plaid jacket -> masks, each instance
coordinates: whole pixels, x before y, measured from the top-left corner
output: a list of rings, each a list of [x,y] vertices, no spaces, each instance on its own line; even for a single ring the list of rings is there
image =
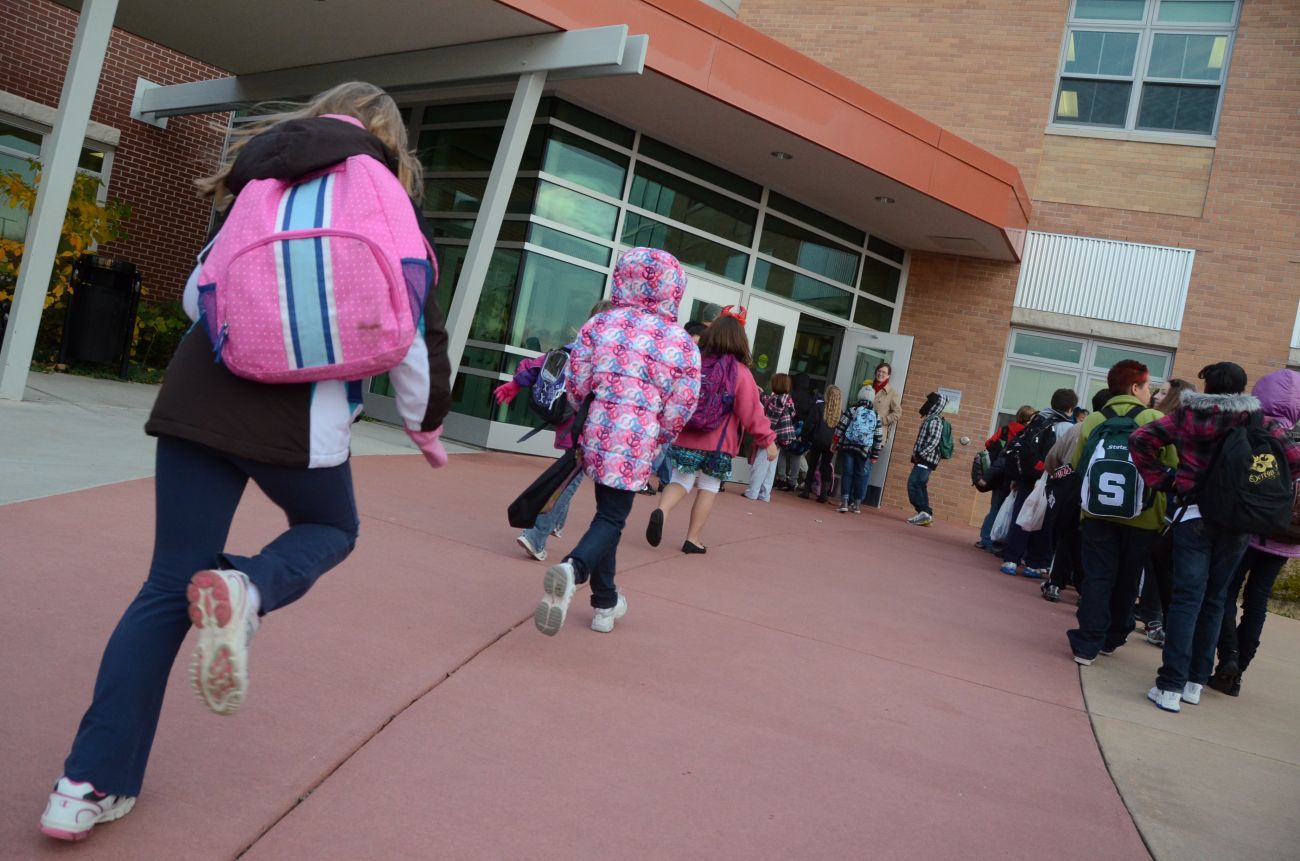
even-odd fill
[[[775,441],[780,446],[784,447],[795,441],[794,416],[795,410],[793,400],[790,394],[779,394],[772,392],[762,397],[762,404],[776,437]]]
[[[1206,474],[1219,444],[1232,430],[1246,422],[1250,413],[1260,411],[1259,401],[1251,395],[1211,395],[1185,391],[1180,407],[1172,413],[1135,430],[1129,438],[1130,455],[1145,483],[1156,490],[1171,490],[1182,497],[1190,495]],[[1286,429],[1270,418],[1264,424],[1271,434],[1284,441],[1289,464],[1293,474],[1300,470],[1300,446],[1290,440]],[[1177,468],[1167,467],[1159,460],[1159,448],[1172,444],[1177,448],[1179,462]]]
[[[929,414],[923,418],[912,456],[912,463],[926,466],[932,470],[937,468],[940,459],[938,451],[942,436],[943,428],[943,422],[942,413],[947,404],[947,398],[941,397]]]

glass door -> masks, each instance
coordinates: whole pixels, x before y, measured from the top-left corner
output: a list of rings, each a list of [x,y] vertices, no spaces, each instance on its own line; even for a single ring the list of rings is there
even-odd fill
[[[694,321],[708,324],[714,320],[725,306],[740,304],[742,294],[741,289],[716,282],[689,271],[687,277],[687,285],[679,307],[678,319],[681,324]]]
[[[858,388],[874,380],[875,369],[882,362],[890,363],[892,370],[890,384],[902,397],[904,389],[913,341],[911,336],[862,331],[849,331],[845,335],[843,348],[835,379],[842,392],[846,404],[854,401]],[[910,441],[887,438],[880,460],[871,471],[866,503],[879,507],[893,445],[907,446]]]

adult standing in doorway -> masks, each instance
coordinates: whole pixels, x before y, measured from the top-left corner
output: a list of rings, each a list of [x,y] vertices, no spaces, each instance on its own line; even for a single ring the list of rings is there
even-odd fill
[[[901,403],[901,396],[891,384],[892,366],[887,362],[881,362],[875,369],[872,385],[874,392],[874,407],[880,419],[884,435],[884,445],[888,445],[902,412]]]

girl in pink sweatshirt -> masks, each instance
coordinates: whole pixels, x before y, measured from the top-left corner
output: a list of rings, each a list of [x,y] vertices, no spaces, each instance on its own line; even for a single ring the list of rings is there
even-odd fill
[[[762,406],[759,389],[748,367],[750,360],[749,345],[744,329],[744,309],[733,310],[729,305],[700,339],[702,385],[700,401],[693,416],[669,450],[668,461],[672,468],[672,477],[658,508],[652,513],[646,535],[651,546],[659,546],[666,516],[694,488],[699,488],[691,510],[686,540],[681,548],[684,553],[706,553],[701,537],[722,482],[730,480],[732,459],[738,452],[743,433],[748,430],[758,447],[767,449],[758,455],[774,461],[778,455],[774,432]]]

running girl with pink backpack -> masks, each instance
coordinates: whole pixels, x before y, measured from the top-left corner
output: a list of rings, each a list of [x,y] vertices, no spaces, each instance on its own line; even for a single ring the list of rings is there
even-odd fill
[[[407,432],[435,469],[447,463],[440,436],[450,401],[446,336],[435,298],[436,260],[420,229],[421,167],[409,150],[405,128],[393,99],[375,86],[355,82],[339,85],[300,107],[261,117],[236,133],[226,165],[198,185],[228,215],[186,288],[184,305],[196,322],[175,353],[145,430],[157,441],[155,546],[147,579],[119,622],[104,651],[92,699],[41,821],[41,831],[59,840],[84,840],[95,826],[129,814],[141,789],[171,667],[190,627],[199,629],[190,675],[199,700],[217,714],[232,715],[247,695],[249,644],[262,616],[302,598],[320,576],[344,560],[354,547],[359,526],[348,459],[350,427],[361,411],[361,377],[387,369]],[[250,478],[285,513],[289,528],[255,556],[229,554],[225,545],[233,517]]]

